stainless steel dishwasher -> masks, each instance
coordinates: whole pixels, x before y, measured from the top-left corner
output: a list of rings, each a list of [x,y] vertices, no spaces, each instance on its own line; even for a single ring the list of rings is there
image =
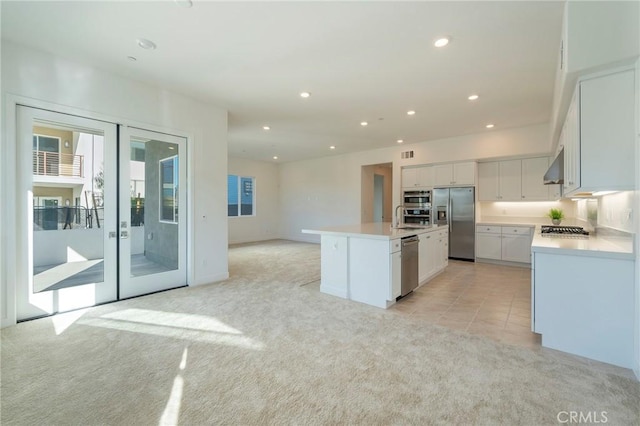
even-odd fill
[[[417,235],[401,238],[401,257],[402,261],[401,272],[401,298],[415,289],[418,285],[418,256],[419,254],[418,249],[419,239]]]

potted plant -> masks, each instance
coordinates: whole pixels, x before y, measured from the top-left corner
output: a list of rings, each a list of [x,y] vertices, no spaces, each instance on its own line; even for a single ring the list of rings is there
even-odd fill
[[[564,219],[564,215],[562,209],[552,208],[548,212],[547,216],[551,218],[552,220],[553,225],[558,225],[560,224],[562,219]]]

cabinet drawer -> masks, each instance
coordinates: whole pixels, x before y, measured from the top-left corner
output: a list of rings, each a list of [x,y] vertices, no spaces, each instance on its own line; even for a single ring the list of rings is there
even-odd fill
[[[501,234],[501,226],[493,226],[481,225],[477,225],[476,228],[476,232],[479,233]]]
[[[401,250],[401,239],[395,239],[390,241],[390,253],[392,253],[397,252]]]
[[[531,227],[509,227],[503,226],[502,229],[502,234],[523,235],[530,235],[531,231]]]

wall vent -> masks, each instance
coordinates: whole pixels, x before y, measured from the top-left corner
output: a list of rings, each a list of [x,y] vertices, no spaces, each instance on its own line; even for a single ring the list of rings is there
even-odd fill
[[[410,151],[401,152],[401,158],[404,159],[413,158],[414,156],[414,151],[412,150]]]

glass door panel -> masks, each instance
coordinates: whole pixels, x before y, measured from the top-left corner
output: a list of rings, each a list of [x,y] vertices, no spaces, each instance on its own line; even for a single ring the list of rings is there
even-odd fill
[[[128,127],[120,127],[120,296],[125,298],[186,285],[186,169],[184,165],[186,158],[186,140],[180,137]]]
[[[111,301],[117,299],[117,239],[114,233],[116,226],[116,125],[54,112],[19,106],[18,111],[18,176],[16,184],[18,188],[18,222],[20,233],[17,297],[18,320],[22,320]]]

